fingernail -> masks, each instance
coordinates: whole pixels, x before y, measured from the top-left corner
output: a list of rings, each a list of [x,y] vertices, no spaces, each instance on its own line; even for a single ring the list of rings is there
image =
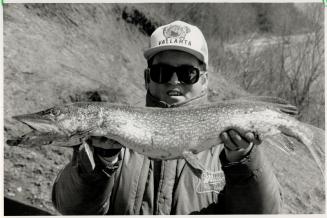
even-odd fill
[[[249,141],[253,141],[254,140],[254,136],[253,133],[249,132],[245,134],[246,139]]]

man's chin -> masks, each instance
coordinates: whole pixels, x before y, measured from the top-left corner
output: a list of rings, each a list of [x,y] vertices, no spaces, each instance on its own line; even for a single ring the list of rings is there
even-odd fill
[[[178,103],[176,104],[183,103],[185,100],[186,102],[186,100],[185,96],[168,96],[166,99],[166,103],[170,104],[174,104]]]

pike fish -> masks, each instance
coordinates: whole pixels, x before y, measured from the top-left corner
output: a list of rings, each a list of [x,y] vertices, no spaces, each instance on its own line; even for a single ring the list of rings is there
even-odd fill
[[[270,135],[280,135],[294,138],[303,144],[323,172],[323,166],[322,161],[324,154],[318,152],[317,146],[324,146],[324,131],[299,121],[293,116],[297,114],[297,108],[289,104],[284,100],[272,97],[250,97],[240,99],[212,103],[204,105],[173,108],[161,108],[139,107],[102,102],[82,102],[53,107],[37,113],[15,116],[13,118],[31,127],[33,131],[14,140],[8,140],[7,144],[26,147],[51,144],[59,146],[73,146],[90,136],[103,136],[116,141],[128,148],[154,159],[172,159],[183,158],[187,161],[195,163],[194,154],[210,148],[221,143],[220,135],[224,130],[235,129],[241,133],[250,131],[258,134],[261,140]],[[290,143],[284,143],[287,152],[293,149]]]

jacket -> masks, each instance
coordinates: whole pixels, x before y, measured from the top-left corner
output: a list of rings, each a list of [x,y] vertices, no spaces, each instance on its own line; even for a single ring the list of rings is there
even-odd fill
[[[265,140],[260,146],[254,146],[249,155],[237,163],[230,163],[226,160],[223,145],[216,145],[212,149],[203,151],[196,155],[207,170],[207,175],[203,178],[198,176],[192,167],[184,159],[172,160],[152,160],[127,148],[122,148],[118,156],[118,161],[109,167],[101,164],[95,153],[96,166],[94,170],[89,172],[84,164],[87,157],[84,149],[75,151],[71,162],[59,173],[53,186],[52,199],[55,207],[60,213],[70,215],[113,214],[117,215],[130,214],[252,214],[268,214],[281,212],[282,206],[282,198],[280,186],[269,164],[261,150],[261,146],[270,146]],[[147,94],[147,105],[164,107],[163,103],[157,101]],[[191,101],[192,104],[201,102],[206,96]]]

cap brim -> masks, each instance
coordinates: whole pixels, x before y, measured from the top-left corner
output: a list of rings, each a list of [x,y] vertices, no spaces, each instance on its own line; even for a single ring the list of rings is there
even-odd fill
[[[180,46],[168,45],[164,45],[166,46],[160,46],[148,49],[149,50],[144,51],[144,57],[148,60],[158,53],[164,51],[170,50],[174,50],[183,51],[190,54],[194,56],[201,61],[205,63],[204,58],[204,57],[201,53],[189,48]]]

